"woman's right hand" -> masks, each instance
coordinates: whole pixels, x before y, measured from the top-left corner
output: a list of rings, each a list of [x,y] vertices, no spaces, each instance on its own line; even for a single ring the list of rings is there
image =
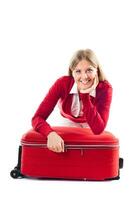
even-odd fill
[[[53,131],[54,132],[50,132],[47,137],[47,145],[48,149],[58,153],[63,152],[64,152],[64,141],[57,133]]]

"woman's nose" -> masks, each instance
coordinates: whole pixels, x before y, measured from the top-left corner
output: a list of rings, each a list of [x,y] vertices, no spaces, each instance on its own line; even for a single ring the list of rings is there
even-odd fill
[[[89,78],[88,77],[86,73],[82,73],[81,76],[82,80],[83,79]]]

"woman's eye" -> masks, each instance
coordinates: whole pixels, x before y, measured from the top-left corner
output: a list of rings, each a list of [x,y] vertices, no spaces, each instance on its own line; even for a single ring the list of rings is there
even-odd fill
[[[87,72],[91,72],[90,73],[94,71],[92,69],[88,69]]]
[[[76,70],[76,73],[79,74],[80,72],[80,70]]]

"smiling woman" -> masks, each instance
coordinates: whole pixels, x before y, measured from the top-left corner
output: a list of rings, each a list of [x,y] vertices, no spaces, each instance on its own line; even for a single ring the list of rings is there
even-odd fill
[[[105,76],[102,70],[98,60],[95,54],[92,50],[88,49],[84,50],[80,50],[75,53],[70,64],[69,71],[69,75],[73,76],[76,83],[77,83],[78,89],[80,92],[85,93],[89,93],[96,88],[97,85],[99,81],[103,81],[106,80]]]
[[[70,63],[69,70],[68,74],[71,76],[72,76],[72,73],[74,69],[75,69],[77,65],[79,66],[81,61],[85,60],[85,62],[86,60],[88,64],[87,64],[89,67],[90,72],[95,69],[97,69],[98,75],[100,81],[104,81],[106,78],[101,68],[101,66],[96,55],[95,54],[91,49],[88,49],[84,50],[78,50],[73,56]]]
[[[77,85],[79,91],[81,92],[81,90],[86,90],[86,92],[88,92],[87,89],[91,88],[92,86],[95,82],[94,80],[98,78],[97,71],[97,69],[91,65],[90,64],[88,61],[84,60],[81,61],[77,64],[75,69],[73,70],[72,74]],[[96,86],[98,82],[99,81],[97,81]]]
[[[88,49],[84,50],[80,50],[75,53],[71,61],[69,68],[69,75],[61,77],[57,79],[40,105],[32,119],[32,124],[34,129],[47,137],[47,147],[51,150],[55,152],[64,152],[64,142],[62,138],[58,135],[46,121],[48,117],[51,113],[58,101],[59,108],[62,118],[64,118],[65,124],[62,125],[68,124],[68,126],[85,127],[90,128],[94,134],[100,134],[105,128],[108,120],[110,107],[112,96],[112,88],[110,84],[106,79],[96,56],[92,50]]]

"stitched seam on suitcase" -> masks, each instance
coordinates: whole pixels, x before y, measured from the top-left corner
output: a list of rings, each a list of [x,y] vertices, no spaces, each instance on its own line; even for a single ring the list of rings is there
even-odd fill
[[[120,146],[117,144],[113,144],[111,145],[107,144],[109,145],[104,144],[106,145],[65,145],[65,149],[82,149],[97,148],[116,148]],[[20,143],[24,146],[28,146],[39,147],[47,148],[47,145],[46,144],[42,144],[28,143],[22,142]]]

